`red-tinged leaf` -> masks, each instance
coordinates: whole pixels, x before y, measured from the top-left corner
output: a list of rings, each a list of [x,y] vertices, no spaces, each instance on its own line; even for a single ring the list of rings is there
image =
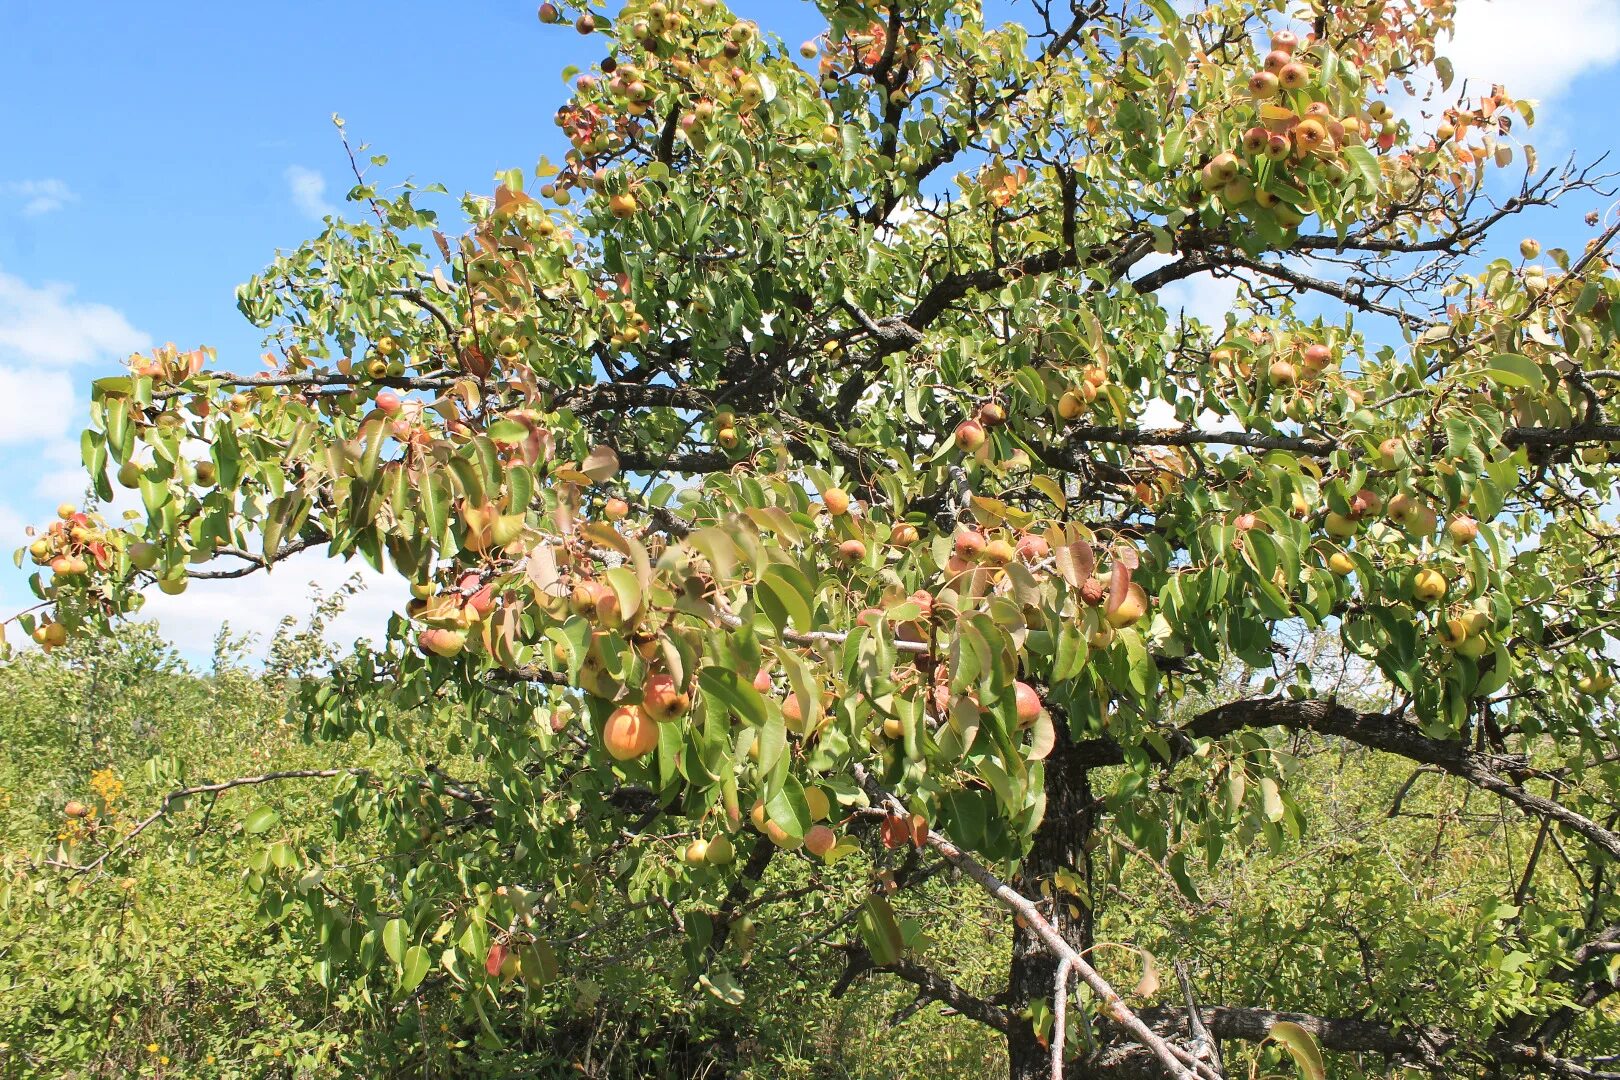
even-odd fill
[[[911,841],[911,831],[909,822],[893,816],[884,819],[881,829],[881,838],[885,847],[891,850],[901,848]]]
[[[1107,598],[1105,610],[1110,613],[1116,611],[1124,601],[1129,591],[1131,571],[1124,562],[1116,559],[1112,569],[1109,593]]]
[[[467,344],[461,350],[461,364],[463,369],[475,377],[481,379],[488,376],[492,368],[491,363],[475,345]]]
[[[1086,540],[1077,540],[1072,543],[1061,545],[1055,548],[1054,553],[1057,568],[1067,583],[1073,588],[1078,588],[1093,576],[1095,569],[1095,554],[1091,545]]]
[[[491,978],[498,977],[509,951],[504,943],[496,943],[491,945],[486,957],[485,966],[486,972]]]
[[[581,471],[596,483],[602,483],[616,475],[619,470],[619,457],[612,447],[605,445],[596,445],[586,456],[581,465]]]
[[[509,212],[514,208],[535,203],[534,199],[520,191],[514,191],[502,183],[495,189],[495,213],[500,214]]]
[[[565,595],[567,591],[561,581],[555,551],[550,544],[540,544],[531,550],[525,568],[526,575],[537,594],[557,596]]]

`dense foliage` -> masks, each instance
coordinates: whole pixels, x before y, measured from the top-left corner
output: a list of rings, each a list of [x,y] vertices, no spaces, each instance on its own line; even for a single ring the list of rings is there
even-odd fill
[[[465,198],[466,233],[446,231],[426,192],[357,175],[356,209],[240,290],[241,310],[267,331],[269,375],[220,372],[208,350],[161,349],[97,384],[84,458],[102,499],[127,486],[142,504],[127,525],[71,506],[30,547],[46,612],[22,623],[47,648],[106,628],[149,588],[257,572],[314,547],[395,573],[412,594],[384,642],[299,675],[294,713],[315,741],[386,748],[389,767],[329,758],[333,818],[319,833],[258,811],[243,828],[275,838],[246,875],[263,911],[307,945],[318,985],[371,1007],[448,983],[461,1016],[493,1036],[492,1010],[523,1009],[599,948],[575,918],[614,908],[606,929],[680,940],[658,977],[736,1007],[789,977],[744,964],[752,908],[786,879],[847,914],[846,975],[878,970],[1005,1036],[1009,1074],[1226,1076],[1218,1042],[1282,1046],[1307,1076],[1327,1049],[1448,1075],[1591,1074],[1614,1036],[1600,1016],[1617,984],[1620,780],[1607,649],[1615,642],[1613,399],[1620,284],[1609,263],[1613,223],[1579,253],[1522,245],[1523,262],[1470,256],[1515,212],[1596,192],[1590,173],[1541,170],[1518,134],[1531,109],[1499,86],[1432,114],[1390,90],[1448,95],[1448,0],[1360,4],[1224,1],[1184,18],[1162,0],[1026,4],[1022,23],[993,28],[962,3],[820,3],[829,29],[798,58],[716,2],[630,1],[612,17],[541,5],[607,51],[556,118],[574,146],[564,163],[502,173],[492,198]],[[1295,890],[1293,909],[1192,923],[1201,961],[1186,989],[1149,975],[1126,1001],[1114,952],[1141,974],[1172,916],[1113,895],[1148,865],[1198,911],[1220,894],[1241,911],[1254,844],[1282,853],[1334,816],[1331,784],[1301,785],[1300,746],[1324,736],[1377,752],[1370,777],[1461,781],[1517,841],[1488,895],[1465,873],[1466,912],[1405,901],[1375,917],[1383,863],[1349,850]],[[959,873],[1017,914],[1005,985],[971,993],[940,974],[934,948],[953,922],[906,917],[907,881],[872,887],[874,868],[904,857],[918,878]],[[1213,272],[1240,284],[1224,326],[1178,318],[1159,298],[1166,286]],[[100,862],[63,858],[67,875],[96,875],[142,839],[132,834]],[[356,864],[343,853],[365,836],[391,854]],[[1315,919],[1342,921],[1349,938],[1323,945]],[[1489,196],[1522,163],[1511,198]]]

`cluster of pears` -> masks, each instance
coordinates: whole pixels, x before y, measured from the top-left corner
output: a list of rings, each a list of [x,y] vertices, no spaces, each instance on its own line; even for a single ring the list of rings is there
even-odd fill
[[[352,357],[342,357],[336,365],[339,373],[347,377],[357,377],[361,375],[373,380],[402,377],[405,373],[405,359],[398,339],[391,334],[383,333],[372,341],[363,359],[357,363]]]
[[[1106,368],[1098,364],[1092,364],[1084,369],[1078,382],[1064,389],[1058,399],[1057,410],[1060,417],[1068,423],[1079,418],[1094,402],[1107,385],[1109,380]]]
[[[35,565],[48,566],[55,577],[68,578],[88,574],[92,559],[105,569],[109,564],[107,538],[97,519],[80,511],[70,503],[63,503],[57,509],[58,520],[52,522],[43,534],[29,545],[29,553]]]
[[[601,734],[604,747],[614,760],[627,761],[644,757],[656,748],[660,737],[658,724],[680,720],[691,710],[692,700],[669,673],[657,672],[650,675],[642,685],[641,703],[616,707],[604,723]]]
[[[600,165],[633,143],[653,140],[662,121],[658,97],[673,87],[685,103],[677,118],[679,131],[696,144],[718,111],[735,103],[745,112],[759,106],[767,96],[763,82],[743,65],[759,35],[757,25],[742,19],[720,28],[696,25],[694,15],[710,15],[718,7],[717,0],[632,2],[619,14],[617,46],[630,55],[623,61],[611,54],[600,65],[603,78],[586,73],[575,82],[581,98],[559,109],[556,120],[572,144],[565,167],[541,194],[566,205],[571,189],[598,186]],[[638,208],[633,194],[613,195],[611,210],[618,217],[630,217]],[[583,34],[595,32],[597,20],[587,12],[574,25]],[[541,22],[562,22],[555,5],[543,4],[540,11]]]
[[[779,848],[793,851],[801,847],[818,857],[823,857],[837,845],[839,838],[837,833],[825,823],[830,818],[832,807],[831,801],[824,791],[814,786],[806,786],[803,792],[807,809],[814,824],[805,833],[803,837],[793,837],[780,825],[770,819],[763,801],[756,801],[750,811],[750,821],[754,828]]]
[[[1283,228],[1297,228],[1310,211],[1310,199],[1296,181],[1312,169],[1322,172],[1337,183],[1347,182],[1351,172],[1341,156],[1345,146],[1362,144],[1374,136],[1373,124],[1394,122],[1387,104],[1374,102],[1363,112],[1336,116],[1331,103],[1312,96],[1314,74],[1300,48],[1300,38],[1286,29],[1274,35],[1262,68],[1248,77],[1247,90],[1255,105],[1255,122],[1243,132],[1238,149],[1218,153],[1201,168],[1199,180],[1204,192],[1217,197],[1226,209],[1267,214]],[[1284,200],[1273,187],[1278,183],[1294,192]],[[1394,137],[1387,131],[1376,136],[1382,146]]]
[[[932,53],[903,23],[898,26],[899,39],[891,43],[889,24],[875,20],[866,27],[831,43],[826,54],[822,56],[815,42],[805,42],[800,51],[804,59],[815,59],[820,55],[819,72],[823,91],[831,96],[840,90],[840,74],[844,72],[874,72],[886,55],[890,59],[884,70],[882,85],[890,101],[898,105],[906,103],[919,93],[933,73]]]
[[[410,618],[428,625],[418,636],[418,645],[425,653],[442,657],[452,657],[462,652],[467,643],[468,631],[492,613],[498,604],[493,583],[485,582],[477,571],[465,572],[453,588],[440,589],[431,582],[419,582],[412,585],[413,598],[407,605],[406,613]]]
[[[953,431],[953,441],[958,450],[969,455],[977,454],[988,440],[990,431],[1004,426],[1010,420],[1010,414],[1005,403],[998,398],[992,396],[981,401],[972,414],[960,422]]]
[[[1267,362],[1266,377],[1274,386],[1292,387],[1302,382],[1315,382],[1336,365],[1333,347],[1324,343],[1292,341],[1267,334],[1261,342]],[[1255,365],[1250,354],[1237,352],[1227,345],[1213,350],[1209,359],[1220,369],[1244,378],[1252,377]]]

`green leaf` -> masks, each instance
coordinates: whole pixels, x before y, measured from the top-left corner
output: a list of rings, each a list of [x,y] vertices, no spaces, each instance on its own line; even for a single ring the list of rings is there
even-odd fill
[[[279,817],[276,811],[268,806],[260,806],[248,814],[244,821],[243,828],[244,833],[251,835],[262,834],[277,824]]]
[[[1483,374],[1500,384],[1515,389],[1542,390],[1546,384],[1545,376],[1538,364],[1523,355],[1512,353],[1499,353],[1494,356],[1487,367],[1483,370]]]
[[[863,940],[875,963],[881,966],[892,964],[900,958],[903,946],[903,938],[892,907],[884,897],[873,895],[866,900],[857,921],[857,926]]]
[[[1273,1025],[1267,1036],[1284,1046],[1293,1058],[1301,1073],[1308,1080],[1326,1080],[1326,1069],[1321,1053],[1313,1037],[1302,1027],[1292,1021],[1279,1021]]]
[[[1367,147],[1355,144],[1350,144],[1342,147],[1341,154],[1343,158],[1351,167],[1353,175],[1359,178],[1369,190],[1375,192],[1379,190],[1382,178],[1377,159]]]
[[[699,674],[698,682],[703,693],[714,698],[745,723],[759,728],[766,723],[768,713],[765,700],[751,684],[736,672],[711,665],[703,669]]]
[[[406,947],[407,929],[403,919],[395,918],[388,921],[385,925],[381,937],[384,948],[388,956],[398,965],[402,964]]]
[[[773,564],[761,575],[755,594],[761,594],[762,605],[779,631],[785,630],[789,621],[803,633],[813,629],[813,595],[803,574],[793,568],[780,564]]]
[[[414,990],[422,981],[431,966],[430,958],[427,950],[419,945],[413,945],[404,954],[398,981],[399,993],[407,994]]]

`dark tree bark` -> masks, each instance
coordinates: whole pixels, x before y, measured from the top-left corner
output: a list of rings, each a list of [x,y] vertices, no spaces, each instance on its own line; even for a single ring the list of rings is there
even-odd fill
[[[1059,743],[1046,764],[1046,813],[1012,886],[1023,895],[1034,898],[1042,897],[1042,886],[1061,870],[1070,870],[1084,882],[1089,893],[1084,902],[1057,900],[1048,916],[1069,943],[1082,952],[1093,944],[1094,904],[1089,847],[1097,820],[1088,771],[1060,724]],[[1050,1052],[1037,1038],[1030,1022],[1018,1014],[1034,1001],[1052,999],[1058,960],[1030,929],[1019,926],[1014,929],[1009,982],[1009,1009],[1012,1019],[1007,1038],[1010,1080],[1049,1080]]]

